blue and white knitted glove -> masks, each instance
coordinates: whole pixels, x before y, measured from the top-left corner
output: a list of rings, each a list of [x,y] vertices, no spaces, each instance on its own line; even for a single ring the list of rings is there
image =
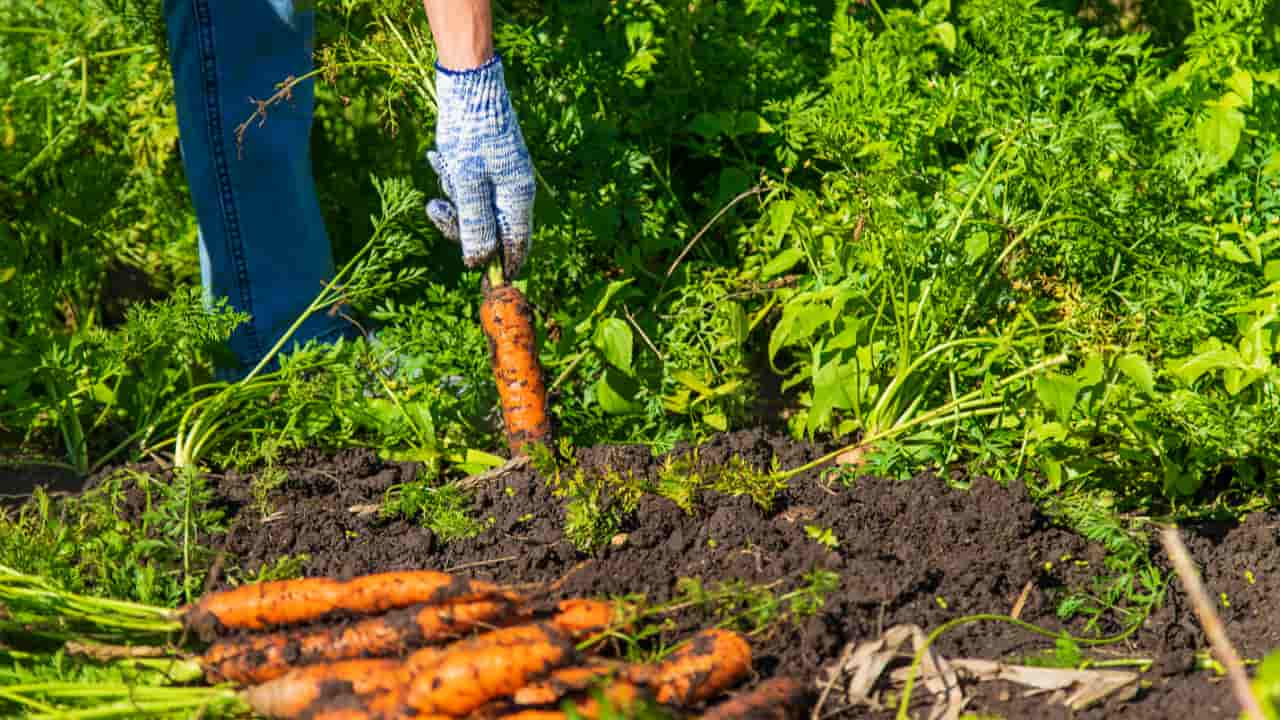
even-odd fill
[[[427,215],[446,237],[461,244],[464,262],[470,267],[481,267],[493,257],[501,241],[505,277],[514,280],[524,263],[531,241],[535,179],[532,163],[507,91],[500,57],[496,55],[479,68],[455,72],[436,65],[436,89],[438,108],[435,149],[426,155],[441,181],[447,200],[431,199],[426,206]]]

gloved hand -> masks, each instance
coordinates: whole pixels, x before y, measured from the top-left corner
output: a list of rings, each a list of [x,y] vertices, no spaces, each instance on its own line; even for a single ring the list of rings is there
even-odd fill
[[[446,237],[461,244],[464,262],[471,268],[483,266],[496,254],[500,240],[505,278],[514,280],[523,265],[530,246],[535,185],[534,169],[507,91],[500,56],[475,69],[457,72],[436,65],[436,90],[438,105],[436,148],[426,155],[441,181],[447,199],[431,199],[426,206],[427,215]]]

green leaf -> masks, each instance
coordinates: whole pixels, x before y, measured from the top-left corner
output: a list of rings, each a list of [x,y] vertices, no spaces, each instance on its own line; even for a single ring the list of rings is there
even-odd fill
[[[767,134],[773,132],[772,126],[760,115],[753,111],[733,113],[733,122],[731,134],[735,137],[750,134]]]
[[[796,212],[796,203],[791,200],[783,200],[774,204],[770,210],[770,231],[774,240],[780,242],[789,230]],[[1276,155],[1280,159],[1280,152]]]
[[[1262,175],[1271,176],[1280,174],[1280,151],[1276,151],[1269,158],[1261,171]]]
[[[824,324],[830,322],[836,313],[831,307],[819,304],[805,299],[793,301],[784,306],[782,314],[770,337],[769,350],[769,360],[773,363],[779,350],[789,345],[805,341]]]
[[[1195,355],[1173,362],[1169,368],[1170,374],[1185,382],[1190,383],[1194,382],[1204,374],[1221,369],[1242,367],[1243,363],[1237,351],[1233,348],[1218,345]]]
[[[1251,259],[1248,254],[1235,243],[1228,240],[1220,240],[1217,246],[1218,254],[1233,262],[1241,264],[1251,264]]]
[[[708,411],[701,416],[702,421],[712,428],[722,432],[727,431],[728,427],[728,420],[724,412],[717,408]]]
[[[985,231],[975,231],[968,234],[965,240],[964,251],[969,264],[975,262],[983,257],[987,252],[990,246],[990,234]]]
[[[954,52],[957,44],[957,36],[955,28],[953,24],[949,22],[939,22],[931,30],[934,39],[949,52]]]
[[[726,317],[727,331],[734,347],[740,347],[746,342],[749,332],[749,326],[745,310],[740,303],[730,301],[725,309]]]
[[[1071,376],[1079,381],[1080,387],[1086,387],[1096,385],[1102,382],[1104,375],[1104,364],[1102,354],[1097,352],[1093,352],[1086,358],[1084,364]]]
[[[15,267],[0,267],[0,285],[8,282],[15,276],[17,271]]]
[[[636,386],[625,376],[608,369],[603,376],[596,382],[594,388],[596,400],[605,412],[614,415],[624,415],[636,413],[640,408],[639,404],[634,401]]]
[[[1075,378],[1051,372],[1036,378],[1034,383],[1035,391],[1042,404],[1051,409],[1059,420],[1065,423],[1070,421],[1071,410],[1074,406],[1081,386]]]
[[[1207,161],[1204,170],[1208,172],[1214,172],[1229,163],[1235,153],[1245,126],[1245,116],[1235,108],[1241,101],[1235,93],[1227,93],[1222,102],[1211,105],[1210,114],[1200,125],[1197,131],[1198,144]]]
[[[1164,489],[1167,494],[1187,496],[1192,494],[1199,488],[1200,482],[1199,476],[1192,471],[1183,470],[1179,465],[1166,460],[1162,464],[1164,479]]]
[[[434,440],[436,429],[429,402],[409,402],[403,404],[404,412],[408,417],[413,426],[430,440]]]
[[[1069,436],[1069,432],[1066,426],[1059,422],[1046,422],[1032,429],[1029,433],[1029,438],[1034,441],[1041,442],[1039,441],[1051,440],[1060,442],[1065,440]]]
[[[922,13],[925,18],[932,20],[936,20],[947,16],[951,10],[951,4],[950,0],[929,0],[922,9]]]
[[[592,312],[574,326],[573,331],[575,335],[580,336],[590,329],[593,320],[604,313],[614,298],[625,288],[633,282],[634,278],[611,281],[606,287],[601,297],[597,302]]]
[[[854,398],[850,395],[850,391],[857,392],[857,373],[853,364],[842,364],[833,359],[814,372],[812,404],[807,419],[810,432],[820,429],[828,424],[834,409],[851,409],[855,407]]]
[[[1257,82],[1273,86],[1280,86],[1280,70],[1265,71],[1252,73],[1253,79]]]
[[[632,372],[633,345],[634,341],[632,330],[626,322],[616,317],[611,317],[602,321],[597,327],[594,341],[596,346],[612,366],[628,374]]]
[[[1136,354],[1126,354],[1117,359],[1117,368],[1141,391],[1148,394],[1154,394],[1155,389],[1153,371],[1144,357]]]
[[[1280,280],[1280,260],[1268,260],[1265,264],[1263,273],[1266,280],[1270,283],[1274,283]]]
[[[1253,98],[1253,79],[1251,74],[1247,71],[1240,70],[1231,75],[1226,81],[1226,85],[1242,100],[1244,105],[1251,105]]]
[[[672,373],[672,378],[703,396],[709,397],[714,395],[714,390],[697,375],[691,371],[687,370],[679,370]]]
[[[1043,458],[1040,463],[1040,469],[1045,475],[1048,481],[1049,487],[1055,487],[1061,484],[1063,480],[1064,472],[1063,464],[1059,461],[1054,460],[1047,458]]]
[[[793,247],[784,250],[765,265],[761,272],[761,279],[766,281],[788,271],[806,257],[801,249]]]

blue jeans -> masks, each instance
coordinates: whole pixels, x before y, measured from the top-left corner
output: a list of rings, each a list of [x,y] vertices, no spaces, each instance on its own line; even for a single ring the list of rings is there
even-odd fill
[[[261,125],[255,118],[237,143],[236,128],[250,118],[255,108],[250,99],[267,100],[285,78],[301,76],[312,69],[315,15],[313,0],[244,0],[165,0],[165,13],[183,162],[198,223],[202,281],[207,298],[227,298],[234,309],[250,314],[251,320],[236,330],[229,343],[239,366],[219,369],[219,377],[234,379],[248,372],[282,336],[335,273],[332,251],[316,198],[309,147],[314,104],[314,79],[294,86],[291,99],[272,105]],[[293,337],[299,343],[351,334],[350,324],[321,312],[309,318]]]

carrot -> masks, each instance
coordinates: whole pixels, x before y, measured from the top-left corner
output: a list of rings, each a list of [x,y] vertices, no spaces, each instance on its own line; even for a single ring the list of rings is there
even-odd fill
[[[397,708],[391,711],[382,711],[371,708],[360,707],[358,699],[352,707],[339,707],[322,709],[308,716],[308,720],[457,720],[448,716],[435,716],[417,715],[409,708]]]
[[[343,709],[323,710],[311,715],[309,720],[373,720],[374,716],[369,711],[353,708],[341,708]]]
[[[418,714],[415,710],[403,704],[404,691],[387,693],[378,693],[371,696],[357,696],[353,695],[336,697],[331,703],[316,709],[307,715],[307,720],[457,720],[449,716]]]
[[[637,685],[624,682],[615,682],[603,691],[603,702],[596,697],[580,697],[571,703],[576,717],[591,720],[599,718],[617,716],[606,711],[609,710],[626,712],[648,697]],[[553,710],[529,709],[501,716],[502,720],[568,720],[569,714]]]
[[[569,638],[550,624],[539,623],[499,629],[457,642],[447,647],[428,664],[415,665],[407,703],[422,713],[464,716],[492,700],[512,694],[535,678],[572,661],[576,653]]]
[[[550,440],[551,430],[547,404],[547,393],[537,353],[532,311],[525,297],[517,288],[502,283],[499,271],[480,307],[481,324],[490,346],[492,366],[502,407],[508,445],[513,454],[522,454],[529,443],[544,443]]]
[[[366,695],[378,692],[390,692],[404,684],[400,660],[387,658],[353,660],[297,668],[274,680],[245,690],[241,696],[257,714],[274,718],[298,718],[331,696]]]
[[[574,703],[574,707],[578,714],[588,720],[604,716],[607,709],[626,711],[634,707],[650,696],[639,685],[620,680],[615,680],[604,687],[599,697],[591,696],[585,699]]]
[[[230,590],[207,594],[194,604],[179,609],[185,627],[207,640],[229,629],[259,630],[275,625],[283,625],[317,620],[335,612],[343,611],[361,614],[374,614],[422,603],[437,604],[500,597],[515,601],[515,596],[493,584],[434,571],[424,570],[379,573],[354,578],[345,582],[327,578],[308,578],[250,584]]]
[[[811,703],[811,691],[797,679],[785,677],[775,677],[761,683],[751,690],[740,694],[713,707],[702,716],[702,720],[793,720],[807,714],[806,710]]]
[[[503,598],[437,605],[424,605],[392,611],[342,627],[325,627],[302,631],[279,631],[266,634],[217,639],[203,654],[201,663],[210,683],[229,681],[245,684],[257,684],[279,677],[295,666],[357,658],[397,655],[424,645],[458,637],[468,631],[506,614],[514,606]]]
[[[620,663],[601,658],[594,658],[581,665],[561,668],[552,672],[546,677],[517,690],[512,697],[514,704],[522,706],[551,705],[570,693],[586,690],[600,681],[618,673],[622,667]]]
[[[604,631],[625,619],[631,606],[626,603],[577,598],[562,600],[557,607],[558,611],[551,620],[558,628],[576,638],[587,637]]]
[[[648,681],[654,689],[657,699],[660,703],[684,706],[710,699],[718,695],[746,676],[751,670],[752,657],[751,648],[742,636],[731,631],[720,629],[709,629],[696,634],[689,643],[676,650],[670,657],[652,669],[652,675]]]

